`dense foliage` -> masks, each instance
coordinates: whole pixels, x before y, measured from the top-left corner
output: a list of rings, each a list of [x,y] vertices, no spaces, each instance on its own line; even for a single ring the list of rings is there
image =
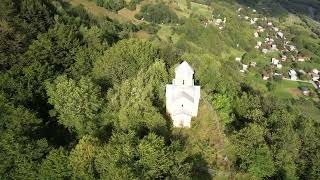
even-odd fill
[[[126,1],[124,0],[95,0],[98,6],[100,6],[112,11],[117,11],[125,7],[126,3]]]
[[[256,43],[252,37],[253,31],[247,23],[237,20],[233,1],[215,3],[208,0],[190,1],[187,9],[191,9],[195,2],[212,6],[221,17],[228,17],[228,24],[222,32],[216,27],[204,26],[203,17],[190,15],[179,25],[172,26],[170,34],[173,39],[163,40],[155,34],[164,27],[151,23],[177,23],[179,19],[174,10],[168,5],[161,3],[143,5],[138,15],[139,19],[143,18],[149,22],[139,25],[91,16],[82,6],[74,7],[64,1],[32,0],[1,0],[0,6],[0,179],[198,179],[320,179],[320,123],[317,115],[312,115],[311,110],[319,111],[319,102],[312,99],[283,99],[267,90],[254,85],[246,78],[238,75],[239,67],[233,58],[245,50],[244,61],[263,58],[252,46]],[[192,120],[192,129],[173,129],[171,119],[166,112],[165,101],[165,85],[172,80],[175,66],[182,60],[187,60],[196,70],[195,83],[201,85],[201,98],[198,117]],[[306,17],[300,17],[304,20],[287,28],[297,46],[312,58],[311,66],[320,62],[318,28]],[[96,0],[98,4],[111,10],[117,11],[125,6],[125,1]],[[149,27],[153,37],[149,39],[131,38],[142,27]],[[135,7],[140,1],[132,0],[130,6]]]
[[[166,5],[162,3],[158,3],[156,4],[149,4],[143,5],[141,9],[139,14],[138,14],[135,16],[139,19],[144,19],[147,21],[160,24],[161,23],[177,23],[179,19],[175,12]]]

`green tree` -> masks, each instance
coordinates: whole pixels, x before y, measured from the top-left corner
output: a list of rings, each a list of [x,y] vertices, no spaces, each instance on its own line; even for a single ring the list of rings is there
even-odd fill
[[[53,15],[54,7],[46,0],[40,0],[36,1],[30,0],[22,0],[20,6],[20,12],[18,17],[22,20],[21,23],[24,23],[23,24],[30,34],[34,36],[35,35],[39,32],[45,32],[49,28],[53,21]]]
[[[217,94],[213,97],[213,101],[212,103],[214,108],[218,110],[219,112],[219,117],[221,121],[225,124],[228,124],[232,122],[233,120],[233,116],[232,112],[233,112],[232,102],[231,98],[224,94]]]
[[[98,154],[95,160],[95,165],[102,179],[137,179],[135,172],[134,163],[137,157],[135,148],[138,142],[137,136],[133,131],[126,133],[119,131],[114,132],[108,144],[107,144],[100,149]]]
[[[156,62],[146,71],[142,69],[138,74],[136,78],[129,79],[125,81],[120,85],[116,85],[113,89],[108,92],[108,109],[112,111],[107,113],[108,115],[113,114],[115,120],[115,124],[117,128],[124,129],[133,129],[145,134],[145,130],[151,130],[163,134],[167,133],[166,121],[162,115],[159,111],[158,107],[164,108],[164,88],[167,81],[168,75],[166,71],[165,64],[162,62]]]
[[[278,171],[278,174],[288,179],[297,179],[296,173],[297,169],[295,161],[297,160],[301,144],[300,143],[299,136],[295,129],[295,114],[284,110],[275,110],[270,116],[267,121],[267,128],[269,129],[267,133],[268,140],[271,144],[270,148],[274,157],[275,166]]]
[[[126,1],[124,0],[96,0],[97,4],[98,5],[110,10],[115,11],[117,11],[125,7],[126,3]]]
[[[263,113],[262,108],[260,96],[256,95],[252,95],[247,93],[243,93],[240,98],[237,98],[235,102],[235,108],[236,116],[238,116],[238,119],[243,119],[243,118],[247,121],[259,122],[263,122],[265,120],[264,115],[264,111]]]
[[[272,153],[266,143],[264,138],[266,131],[264,128],[256,124],[250,124],[249,126],[240,130],[233,138],[233,140],[237,150],[237,154],[241,163],[240,164],[240,168],[255,176],[259,178],[267,177],[271,177],[275,172],[275,165],[272,158]]]
[[[139,172],[141,172],[143,180],[144,179],[154,179],[163,178],[169,174],[170,174],[171,166],[173,166],[173,161],[170,159],[169,154],[166,147],[165,148],[164,139],[162,138],[157,137],[157,135],[151,133],[139,142],[139,144],[137,148],[137,153],[140,158],[137,162],[137,166],[139,167]]]
[[[11,179],[9,178],[17,179],[35,179],[38,174],[38,168],[43,156],[49,152],[50,148],[46,140],[40,138],[34,139],[35,136],[39,136],[39,131],[41,128],[41,120],[37,118],[34,114],[22,107],[15,107],[0,94],[0,137],[1,135],[0,144],[0,159],[1,163],[0,168],[0,179]]]
[[[69,158],[70,167],[72,170],[73,177],[77,179],[96,179],[97,175],[94,163],[95,158],[99,150],[99,140],[90,136],[84,136],[79,142],[76,146],[71,152]]]
[[[42,162],[41,167],[39,171],[39,175],[40,179],[63,179],[70,178],[71,176],[71,170],[69,164],[69,158],[68,160],[69,154],[67,151],[61,147],[60,148],[51,150],[50,152]]]
[[[77,25],[73,24],[65,24],[58,21],[53,28],[52,28],[45,34],[41,34],[30,46],[28,50],[25,54],[23,58],[23,65],[29,65],[35,62],[38,62],[42,64],[48,63],[49,65],[53,67],[56,73],[62,73],[66,69],[70,67],[74,62],[74,58],[75,54],[78,50],[82,42],[80,36],[81,38]]]
[[[100,80],[101,83],[106,83],[102,81],[108,81],[112,84],[119,83],[124,80],[137,74],[140,69],[146,68],[153,63],[157,56],[157,50],[153,44],[149,42],[136,39],[130,39],[128,40],[123,40],[119,42],[106,51],[102,57],[98,58],[94,65],[93,72],[96,78]]]
[[[299,168],[297,168],[297,172],[300,178],[303,179],[319,179],[320,175],[319,168],[320,170],[320,163],[319,165],[320,159],[320,140],[320,133],[318,129],[318,122],[310,118],[301,118],[300,116],[301,127],[299,128],[300,130],[300,134],[302,145],[301,143],[301,148],[299,154],[299,158],[298,162]]]
[[[102,103],[101,99],[99,97],[100,88],[93,83],[90,78],[84,77],[77,81],[69,79],[64,76],[60,76],[51,84],[47,84],[47,91],[49,98],[48,102],[54,106],[52,113],[58,117],[60,123],[62,124],[70,130],[75,132],[81,136],[85,134],[94,134],[100,126],[101,122],[98,113]]]
[[[46,0],[37,0],[39,1],[25,0],[14,1],[12,0],[5,0],[1,2],[0,8],[2,11],[0,14],[0,24],[1,28],[0,39],[0,70],[7,70],[13,65],[19,62],[19,54],[24,52],[33,39],[37,36],[38,33],[42,33],[46,32],[48,28],[52,25],[53,21],[53,13],[55,12],[55,8]]]

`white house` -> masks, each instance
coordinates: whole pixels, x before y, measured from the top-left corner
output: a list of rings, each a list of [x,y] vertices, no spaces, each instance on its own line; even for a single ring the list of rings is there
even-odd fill
[[[244,64],[242,64],[243,70],[246,71],[247,71],[248,67],[248,65]]]
[[[262,42],[260,41],[258,41],[256,46],[254,47],[257,49],[258,49],[262,46]]]
[[[258,26],[257,30],[259,31],[257,32],[264,32],[265,29],[263,27],[259,26]]]
[[[263,75],[263,80],[267,80],[271,77],[269,75]]]
[[[256,67],[257,63],[256,62],[252,62],[251,61],[250,66],[255,67]]]
[[[283,38],[284,36],[285,35],[281,32],[278,32],[277,35],[278,37]]]
[[[311,74],[313,82],[314,81],[319,81],[320,77],[319,72],[319,70],[315,69],[313,69]]]
[[[279,64],[279,60],[275,58],[272,58],[272,64],[274,65],[278,65]]]
[[[296,47],[292,45],[289,45],[290,51],[295,51],[296,49]]]
[[[319,74],[312,74],[312,80],[315,81],[319,81],[320,77]]]
[[[316,74],[319,74],[320,71],[317,69],[312,69],[312,72]]]
[[[267,49],[262,49],[262,51],[265,55],[268,51]]]
[[[262,42],[260,41],[258,41],[257,44],[257,46],[262,46]]]
[[[198,108],[200,97],[200,86],[195,86],[193,78],[194,71],[188,63],[185,61],[175,68],[175,79],[173,79],[172,84],[166,85],[166,108],[172,119],[174,127],[191,127],[191,118],[197,116]]]
[[[299,56],[297,60],[300,62],[304,62],[305,61],[305,57],[301,56]]]
[[[258,38],[259,36],[258,32],[255,32],[254,35],[255,38]]]
[[[272,50],[277,51],[278,49],[277,50],[277,45],[273,44],[272,43],[271,48]]]
[[[239,62],[241,61],[241,58],[240,57],[236,57],[235,60]]]
[[[215,25],[219,26],[217,25],[221,25],[219,24],[222,23],[222,19],[216,19],[215,24]]]
[[[288,74],[289,74],[291,80],[297,80],[298,79],[297,74],[297,72],[293,69],[291,69]]]
[[[240,72],[245,73],[247,71],[248,67],[248,65],[244,64],[242,64],[242,70],[241,68]]]

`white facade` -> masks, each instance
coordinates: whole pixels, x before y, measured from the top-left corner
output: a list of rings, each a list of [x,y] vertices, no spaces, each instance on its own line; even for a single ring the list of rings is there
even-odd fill
[[[272,58],[272,64],[275,65],[279,64],[280,61],[278,59],[274,58]]]
[[[191,127],[191,118],[197,116],[198,108],[200,97],[200,86],[194,86],[194,81],[193,79],[194,71],[188,63],[185,61],[175,68],[175,79],[173,79],[172,84],[166,85],[166,108],[172,119],[174,127]]]
[[[289,74],[291,80],[297,80],[298,79],[297,74],[297,72],[293,69],[291,69],[288,74]]]
[[[277,35],[278,37],[283,38],[284,36],[285,35],[281,32],[278,32]]]

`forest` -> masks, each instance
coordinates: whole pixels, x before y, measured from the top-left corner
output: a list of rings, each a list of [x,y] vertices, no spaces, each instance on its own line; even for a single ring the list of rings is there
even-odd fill
[[[268,81],[257,80],[261,72],[272,71],[265,63],[255,68],[246,75],[240,74],[241,67],[233,58],[240,56],[246,62],[256,58],[258,63],[269,58],[254,48],[253,28],[247,22],[237,19],[237,8],[250,6],[259,10],[287,33],[288,37],[310,60],[304,64],[289,61],[285,66],[309,70],[315,67],[320,68],[320,13],[320,2],[311,0],[304,1],[296,0],[291,2],[267,0],[244,1],[230,0],[174,0],[170,1],[136,0],[83,0],[80,6],[77,0],[0,0],[0,179],[315,179],[320,179],[320,108],[319,91],[312,90],[312,96],[308,97],[288,93],[278,87],[287,86],[283,81],[272,78]],[[201,97],[198,117],[192,119],[192,127],[188,129],[174,128],[165,106],[165,86],[173,80],[175,67],[183,61],[189,62],[195,70],[195,83],[201,86]],[[221,28],[204,24],[212,17],[226,17],[226,24]],[[315,8],[314,18],[308,17],[308,7]],[[275,14],[261,6],[273,7]],[[98,10],[108,15],[102,16],[95,14]],[[300,4],[308,3],[304,10]]]

